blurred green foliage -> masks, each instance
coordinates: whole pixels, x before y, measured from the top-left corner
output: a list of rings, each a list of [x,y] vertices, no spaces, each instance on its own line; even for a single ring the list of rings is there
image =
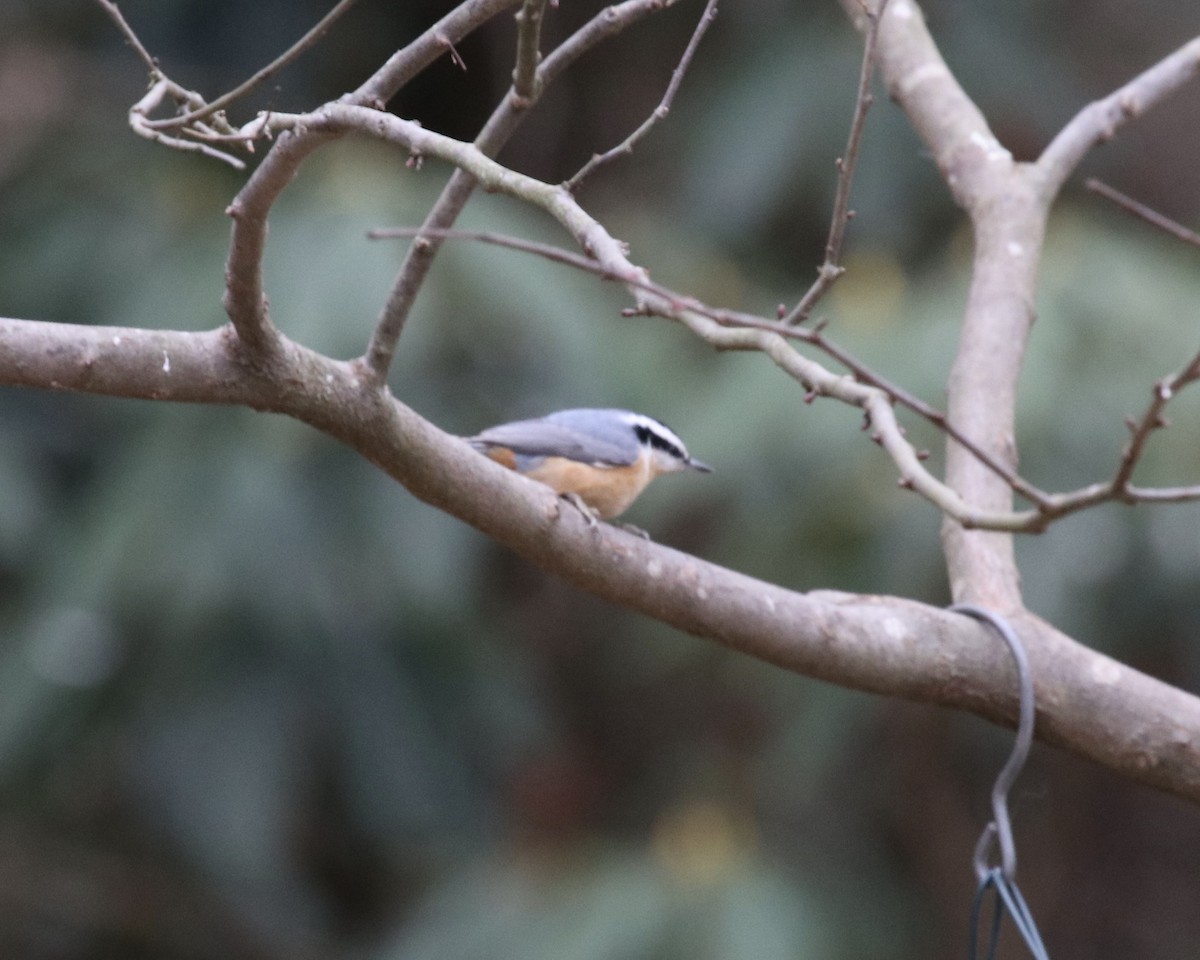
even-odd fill
[[[0,954],[17,958],[369,957],[374,959],[958,956],[970,892],[969,854],[1007,737],[972,721],[821,686],[671,632],[564,587],[420,502],[327,438],[277,416],[4,390],[0,402]],[[859,432],[855,411],[812,404],[762,357],[715,355],[661,320],[621,318],[618,289],[508,250],[450,243],[440,256],[403,339],[391,386],[401,400],[452,432],[571,405],[624,405],[665,418],[718,473],[659,481],[629,516],[659,540],[789,587],[879,592],[945,602],[934,509],[895,486],[893,466]],[[59,0],[0,9],[0,309],[6,316],[197,330],[219,325],[227,205],[242,179],[213,163],[137,141],[122,122],[144,79],[95,4]],[[798,295],[818,261],[857,70],[858,43],[833,5],[761,3],[724,7],[669,119],[635,156],[597,175],[581,197],[663,282],[718,304],[766,312]],[[1022,469],[1043,487],[1065,490],[1108,475],[1153,380],[1193,354],[1200,276],[1194,255],[1082,197],[1070,197],[1051,225],[1020,413]],[[1194,812],[1045,751],[1017,808],[1026,890],[1051,945],[1098,957],[1169,957],[1197,941]],[[856,190],[846,276],[827,305],[832,336],[915,393],[940,403],[969,270],[969,239],[904,117],[883,101],[872,115]],[[360,354],[402,253],[401,242],[365,240],[369,227],[417,223],[447,174],[363,142],[343,142],[313,157],[274,213],[266,273],[274,317],[289,336],[340,357]],[[1197,685],[1197,507],[1095,510],[1018,544],[1030,606],[1072,634],[1190,689]],[[1152,3],[1134,45],[1120,4],[1062,0],[989,9],[932,3],[928,15],[952,63],[1018,154],[1032,155],[1063,119],[1195,30],[1192,10]],[[684,3],[591,57],[540,106],[504,159],[554,179],[630,130],[656,101],[699,6]],[[121,7],[169,69],[209,91],[229,86],[283,48],[326,4],[127,2]],[[298,108],[339,94],[446,7],[362,2],[327,42],[282,76],[264,102]],[[1179,217],[1196,214],[1189,118],[1194,92],[1133,129],[1094,165]],[[505,19],[462,46],[468,73],[440,63],[397,106],[436,129],[468,137],[507,83],[512,27]],[[1182,396],[1140,472],[1145,483],[1193,483],[1200,472],[1196,398]],[[463,224],[561,243],[553,224],[501,197],[477,197]],[[600,7],[562,5],[546,26],[554,38]],[[915,421],[910,430],[939,456],[940,437]]]

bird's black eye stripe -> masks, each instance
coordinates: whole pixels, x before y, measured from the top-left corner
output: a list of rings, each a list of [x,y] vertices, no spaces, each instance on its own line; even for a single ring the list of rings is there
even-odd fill
[[[636,424],[634,428],[635,434],[640,442],[661,450],[681,460],[687,459],[685,453],[676,445],[652,429],[642,424]]]

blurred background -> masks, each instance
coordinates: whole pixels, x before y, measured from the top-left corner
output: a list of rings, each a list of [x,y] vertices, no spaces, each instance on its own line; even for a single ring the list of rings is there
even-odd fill
[[[973,884],[969,860],[1010,735],[970,716],[848,692],[770,668],[581,595],[423,504],[333,441],[283,417],[4,389],[0,394],[0,956],[22,960],[546,958],[901,958],[962,956]],[[575,405],[622,405],[664,418],[717,473],[660,480],[627,516],[660,541],[788,587],[894,593],[941,605],[948,600],[933,508],[896,486],[893,468],[843,407],[811,404],[762,357],[715,354],[663,320],[621,318],[616,288],[510,251],[457,243],[441,254],[401,343],[391,385],[401,400],[452,432]],[[135,138],[124,121],[146,78],[99,5],[85,0],[6,0],[0,7],[0,314],[23,318],[198,330],[218,326],[229,202],[245,175]],[[660,281],[716,304],[766,313],[799,297],[819,261],[858,69],[859,43],[834,2],[724,5],[667,121],[632,156],[594,175],[579,197]],[[1092,155],[1052,220],[1019,416],[1023,473],[1046,489],[1066,490],[1110,475],[1125,437],[1122,417],[1143,410],[1152,383],[1197,350],[1198,256],[1081,191],[1082,175],[1096,175],[1193,226],[1200,214],[1200,87],[1193,86]],[[1041,747],[1013,796],[1022,885],[1053,955],[1151,959],[1184,956],[1200,941],[1200,810]],[[930,402],[941,404],[968,275],[970,241],[922,146],[882,95],[866,131],[843,280],[825,305],[832,336]],[[937,1],[925,8],[949,62],[1017,157],[1032,158],[1067,118],[1200,30],[1200,10],[1166,0],[1140,3],[1136,25],[1117,0],[1020,0],[994,8]],[[1018,543],[1030,607],[1083,641],[1187,690],[1199,685],[1200,506],[1094,510]],[[266,276],[275,320],[290,337],[343,358],[361,354],[405,244],[366,240],[370,227],[417,224],[448,173],[369,143],[348,140],[314,156],[273,214]],[[501,159],[556,181],[630,132],[656,103],[703,5],[686,0],[594,52],[548,94]],[[329,7],[319,0],[126,0],[120,8],[173,77],[214,96],[277,55]],[[342,94],[449,8],[449,3],[361,1],[326,40],[243,108],[303,109]],[[443,58],[395,101],[397,112],[469,139],[508,87],[514,31],[508,15],[459,45],[465,72]],[[1200,476],[1200,409],[1185,393],[1138,474],[1142,483],[1193,484]],[[563,244],[548,220],[500,197],[477,197],[462,223]],[[549,44],[602,8],[584,1],[549,12]],[[939,456],[940,439],[915,421],[910,430]]]

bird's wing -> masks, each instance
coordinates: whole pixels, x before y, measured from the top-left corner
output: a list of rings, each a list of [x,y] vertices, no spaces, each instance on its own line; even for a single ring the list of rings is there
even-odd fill
[[[492,447],[504,447],[519,455],[536,456],[557,456],[585,463],[626,466],[636,461],[638,452],[636,444],[631,444],[627,450],[618,444],[601,440],[561,424],[549,422],[543,419],[512,422],[490,428],[473,437],[467,438],[467,442],[480,449]]]

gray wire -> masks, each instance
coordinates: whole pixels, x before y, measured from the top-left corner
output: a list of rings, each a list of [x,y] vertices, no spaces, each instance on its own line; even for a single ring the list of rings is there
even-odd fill
[[[993,821],[987,825],[975,849],[974,867],[978,880],[982,883],[990,872],[989,855],[993,842],[999,845],[1001,869],[1005,879],[1011,883],[1015,882],[1017,858],[1008,809],[1008,794],[1026,761],[1031,747],[1035,718],[1034,688],[1027,655],[1021,642],[1005,618],[982,607],[970,604],[955,604],[948,609],[987,623],[999,634],[1009,647],[1016,665],[1020,697],[1019,720],[1013,750],[992,787],[991,797]]]
[[[1002,914],[1000,906],[1009,914],[1035,960],[1049,960],[1049,956],[1028,906],[1015,882],[1007,881],[999,867],[992,867],[982,880],[977,890],[972,907],[968,957],[974,960],[979,956],[979,936],[985,895],[990,887],[995,891],[997,903],[993,913],[985,956],[988,960],[996,960]]]

